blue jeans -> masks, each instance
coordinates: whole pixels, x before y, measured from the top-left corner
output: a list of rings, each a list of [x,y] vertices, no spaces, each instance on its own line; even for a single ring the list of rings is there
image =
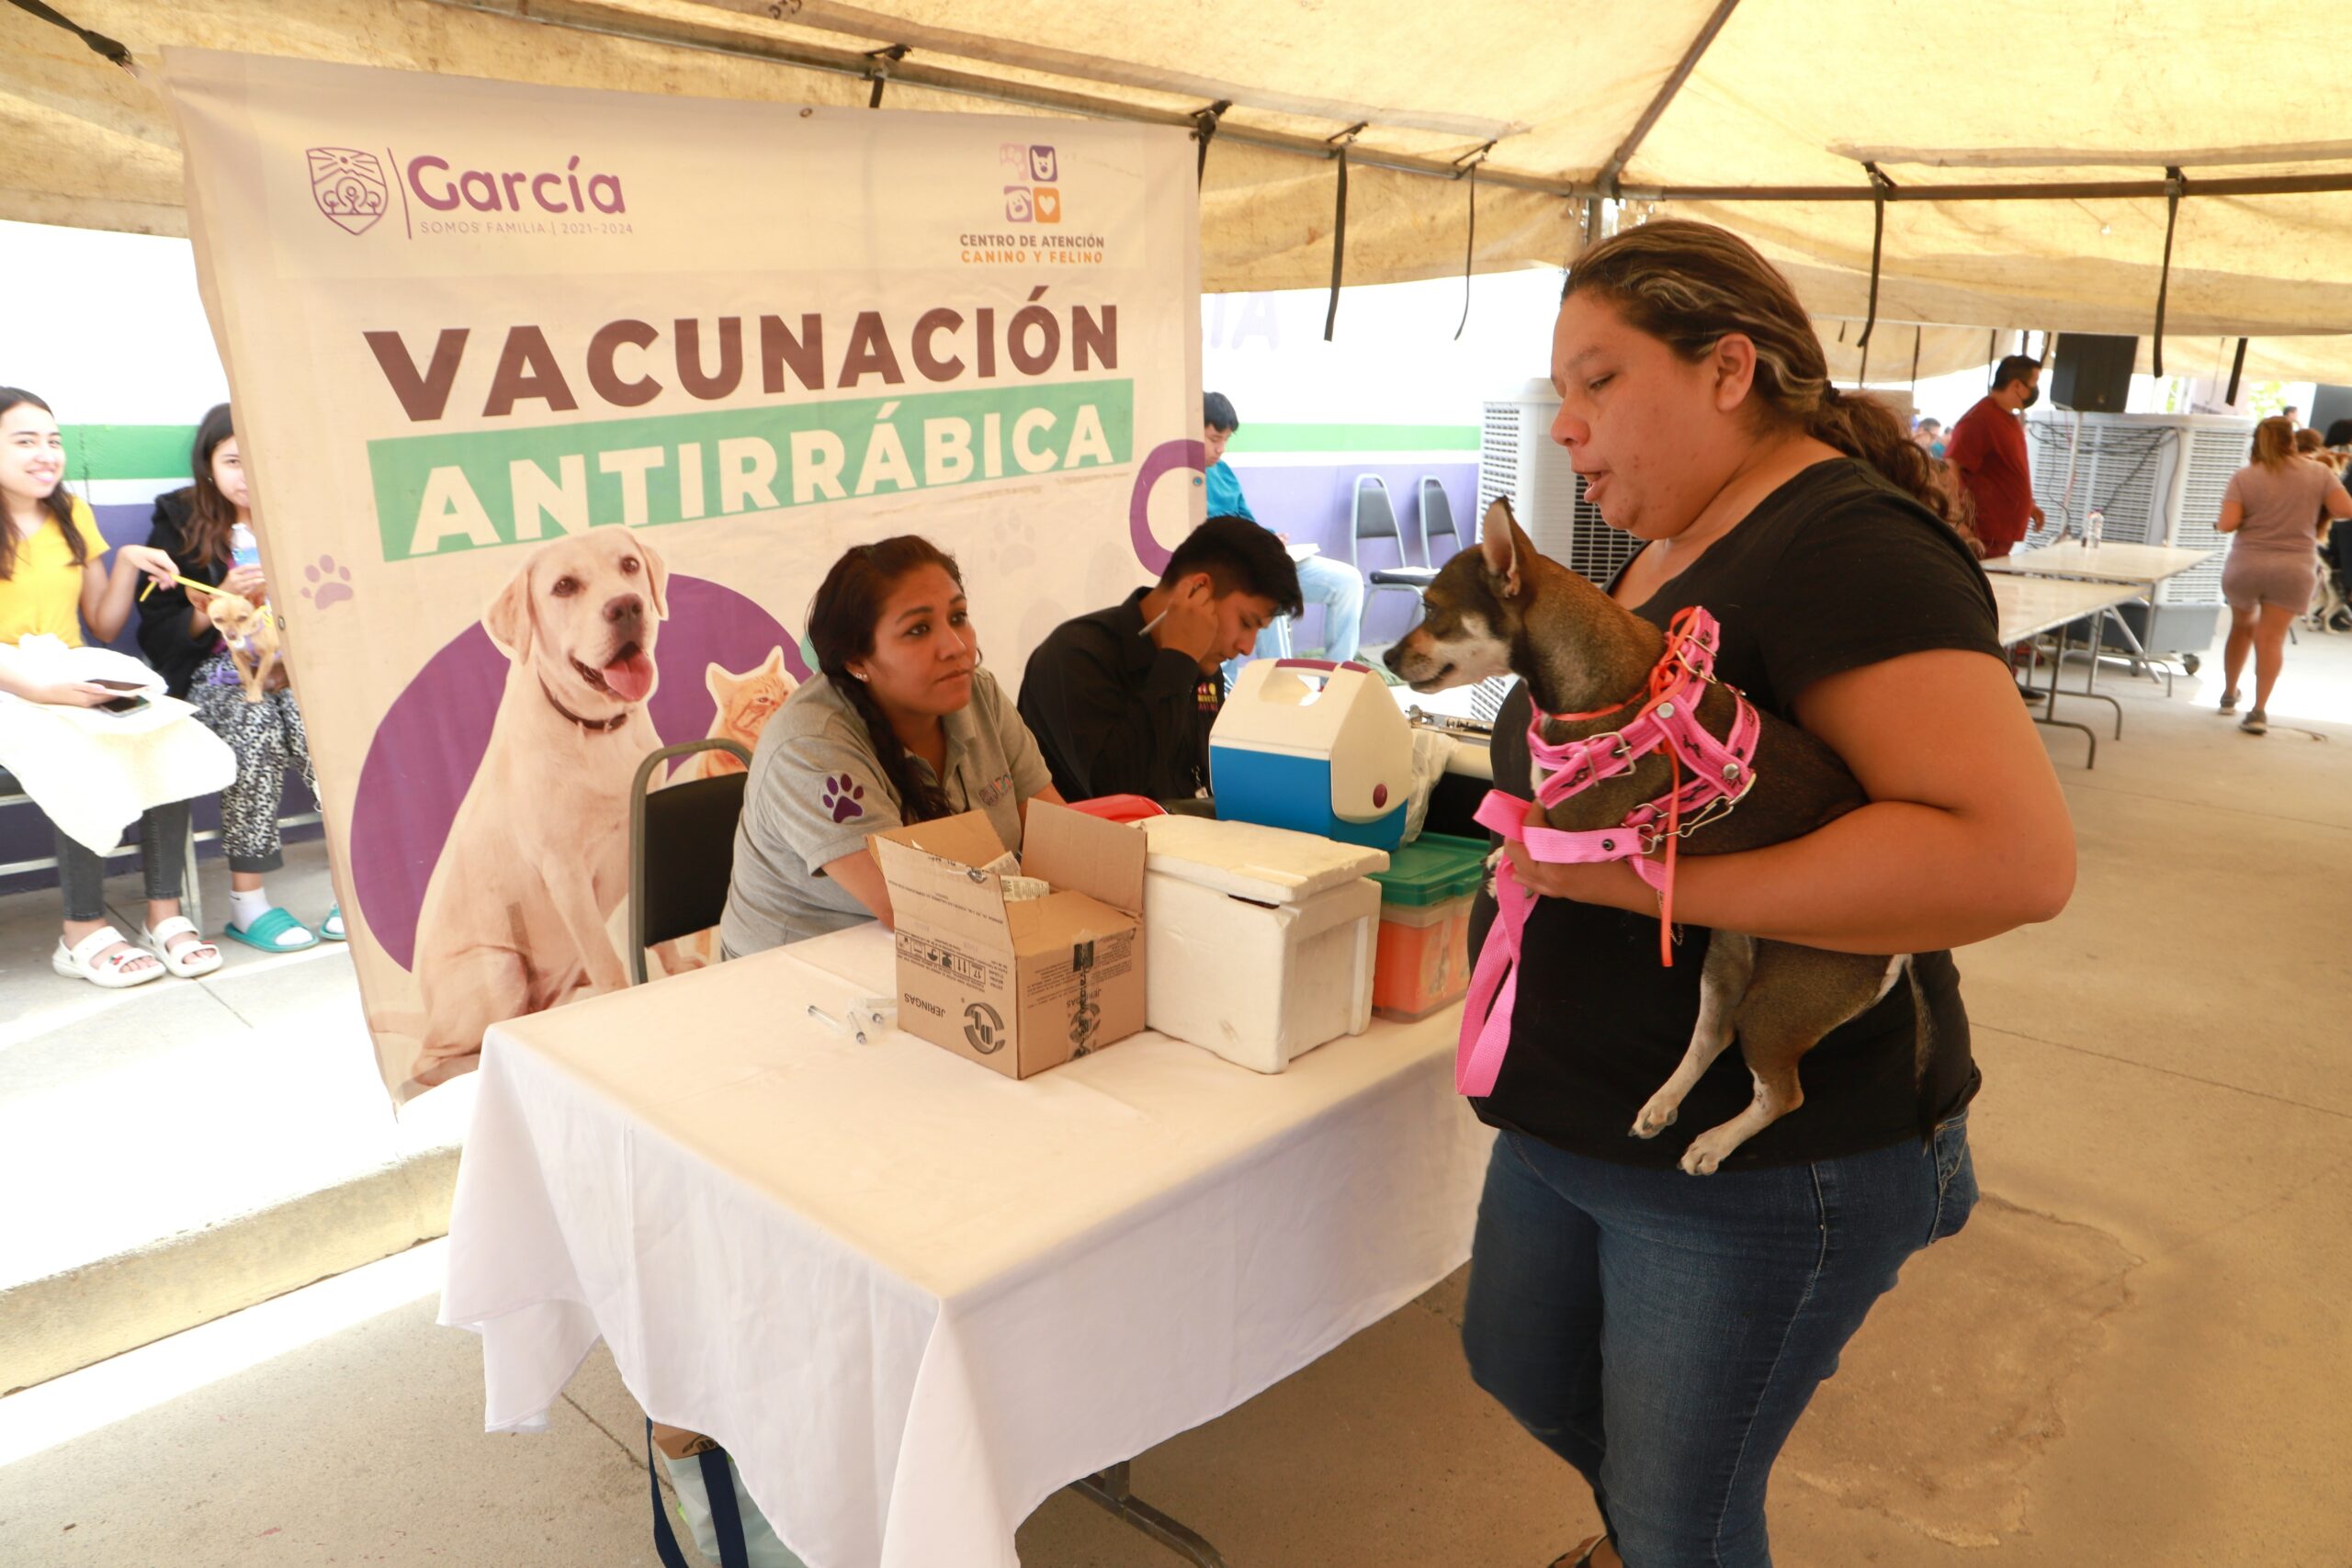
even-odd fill
[[[1962,1227],[1978,1194],[1962,1115],[1938,1128],[1930,1149],[1913,1143],[1815,1164],[1729,1171],[1702,1178],[1590,1159],[1507,1131],[1497,1139],[1480,1206],[1465,1311],[1464,1344],[1475,1381],[1586,1478],[1626,1568],[1770,1568],[1764,1507],[1770,1466],[1818,1384],[1835,1372],[1840,1351],[1909,1256]]]
[[[1297,563],[1296,569],[1304,604],[1325,605],[1323,657],[1339,663],[1355,659],[1359,649],[1364,601],[1364,580],[1358,569],[1328,556],[1317,555]],[[1251,660],[1282,657],[1291,653],[1281,620],[1263,627],[1250,654],[1228,661],[1225,667],[1227,689],[1235,683],[1243,666]]]

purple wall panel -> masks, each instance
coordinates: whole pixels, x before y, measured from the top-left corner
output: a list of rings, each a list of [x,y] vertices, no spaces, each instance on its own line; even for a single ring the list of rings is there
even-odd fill
[[[1348,536],[1352,495],[1358,475],[1377,474],[1385,483],[1401,528],[1409,536],[1417,533],[1421,478],[1436,477],[1448,493],[1457,528],[1466,535],[1476,526],[1476,460],[1398,465],[1372,460],[1307,465],[1256,465],[1245,455],[1230,460],[1252,511],[1260,523],[1297,541],[1319,544],[1324,553],[1341,560],[1352,558]],[[1363,637],[1366,644],[1384,644],[1401,636],[1418,615],[1418,608],[1403,594],[1385,591],[1369,600]],[[1396,542],[1378,540],[1365,547],[1357,563],[1366,571],[1398,564]],[[1311,606],[1294,640],[1301,648],[1320,646],[1322,611]]]

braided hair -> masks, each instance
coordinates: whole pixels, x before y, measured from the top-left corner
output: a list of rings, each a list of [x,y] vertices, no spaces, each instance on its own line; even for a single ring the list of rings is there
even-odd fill
[[[922,566],[939,566],[961,587],[961,572],[954,558],[919,536],[906,535],[852,547],[833,564],[813,598],[808,616],[808,637],[821,672],[862,718],[886,781],[898,801],[903,821],[913,823],[954,814],[940,786],[918,774],[893,726],[866,684],[849,671],[850,660],[872,655],[883,604],[902,579]]]

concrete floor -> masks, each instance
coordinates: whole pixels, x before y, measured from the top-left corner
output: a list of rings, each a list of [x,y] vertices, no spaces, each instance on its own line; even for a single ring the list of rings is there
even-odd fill
[[[1962,954],[1986,1087],[1972,1122],[1984,1199],[1966,1232],[1916,1259],[1856,1340],[1785,1451],[1771,1499],[1781,1563],[2338,1568],[2352,1566],[2352,1507],[2342,1481],[2352,1443],[2352,1226],[2344,1201],[2352,1134],[2352,637],[2306,638],[2290,657],[2268,739],[2245,738],[2211,711],[2212,682],[2183,681],[2175,697],[2118,680],[2128,728],[2085,773],[2080,736],[2048,737],[2077,818],[2083,874],[2065,916]],[[307,1338],[271,1359],[216,1376],[166,1369],[179,1348],[242,1331],[234,1318],[1,1401],[0,1563],[242,1568],[258,1562],[650,1563],[637,1412],[601,1353],[575,1382],[545,1438],[482,1437],[477,1342],[434,1326],[429,1250],[255,1308],[246,1357]],[[1467,1383],[1454,1335],[1458,1279],[1241,1408],[1137,1460],[1137,1492],[1216,1540],[1235,1564],[1544,1564],[1589,1526],[1590,1506],[1574,1479]],[[1045,1505],[1021,1533],[1023,1561],[1063,1568],[1165,1568],[1178,1560],[1067,1494]],[[313,1337],[275,1316],[376,1275],[389,1310]],[[187,1390],[141,1411],[142,1392]]]
[[[51,971],[60,906],[50,889],[0,898],[0,1191],[38,1193],[72,1171],[71,1201],[18,1205],[8,1216],[0,1254],[0,1392],[38,1381],[440,1235],[470,1090],[425,1101],[396,1122],[368,1045],[352,963],[340,943],[276,955],[222,941],[223,967],[200,980],[164,979],[114,993]],[[334,902],[322,841],[288,844],[286,866],[267,880],[273,897],[313,925]],[[106,885],[111,918],[126,932],[139,930],[142,893],[134,861]],[[208,931],[216,934],[228,911],[226,864],[215,859],[200,867]]]

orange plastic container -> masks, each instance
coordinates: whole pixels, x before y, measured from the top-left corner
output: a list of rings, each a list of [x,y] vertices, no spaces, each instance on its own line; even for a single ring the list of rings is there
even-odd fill
[[[1441,835],[1427,835],[1393,852],[1389,869],[1373,875],[1383,890],[1374,981],[1373,1006],[1379,1016],[1406,1021],[1420,1019],[1461,998],[1466,992],[1470,977],[1467,942],[1471,910],[1484,874],[1488,846],[1483,841]]]

